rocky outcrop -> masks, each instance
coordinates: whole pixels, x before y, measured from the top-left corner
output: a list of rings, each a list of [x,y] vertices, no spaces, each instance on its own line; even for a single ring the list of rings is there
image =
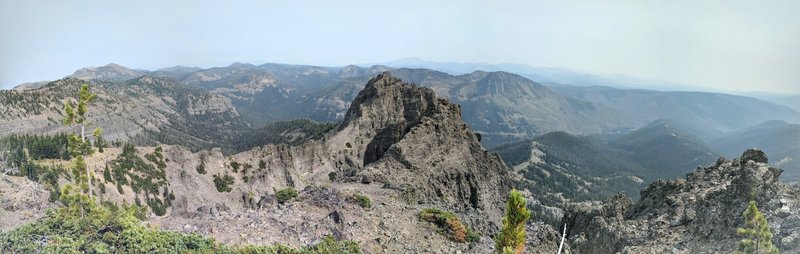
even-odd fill
[[[357,171],[357,175],[373,179],[387,188],[397,189],[405,193],[410,202],[440,204],[464,210],[498,210],[512,185],[509,172],[497,155],[490,154],[480,145],[477,135],[466,125],[461,117],[461,107],[436,96],[433,90],[402,82],[388,72],[384,72],[368,82],[363,91],[357,96],[339,128],[338,132],[361,142],[352,143],[353,149],[363,150],[363,158],[357,158],[364,168]]]
[[[494,249],[491,238],[499,228],[505,198],[512,186],[511,173],[498,156],[488,153],[480,144],[476,134],[462,121],[460,107],[436,96],[432,90],[403,82],[388,73],[382,73],[369,81],[353,102],[343,122],[321,139],[294,146],[282,145],[267,145],[226,157],[217,150],[194,153],[178,147],[165,148],[171,190],[177,197],[170,216],[155,220],[165,228],[212,235],[223,241],[237,243],[243,238],[252,243],[280,242],[296,246],[310,244],[325,235],[360,241],[368,252],[411,253],[429,252],[438,253],[486,253]],[[430,206],[455,212],[463,222],[483,237],[479,242],[470,244],[453,243],[418,220],[419,211]],[[529,237],[538,244],[529,248],[544,253],[556,248],[558,235],[552,228],[539,224],[531,228]],[[282,204],[275,203],[275,190],[294,187],[300,193],[296,199]],[[235,179],[228,192],[219,192],[214,188],[213,175],[230,175]],[[351,198],[356,192],[372,199],[372,208],[359,207]],[[202,163],[207,174],[199,174],[193,170]],[[199,223],[210,220],[214,223]]]
[[[640,201],[633,203],[621,194],[600,205],[579,205],[572,207],[563,220],[569,225],[568,234],[572,249],[579,253],[722,253],[733,251],[741,238],[736,234],[736,228],[743,225],[742,215],[750,199],[755,200],[770,224],[773,235],[773,243],[784,252],[791,253],[800,251],[800,193],[797,188],[783,184],[778,179],[782,170],[767,165],[767,156],[761,150],[751,149],[744,152],[741,157],[730,161],[720,160],[714,165],[698,169],[681,179],[666,181],[656,181],[642,191]]]

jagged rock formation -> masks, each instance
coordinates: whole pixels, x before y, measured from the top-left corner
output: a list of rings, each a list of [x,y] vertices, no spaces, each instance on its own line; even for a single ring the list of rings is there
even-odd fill
[[[755,149],[744,151],[741,157],[730,161],[721,159],[714,165],[698,169],[681,179],[655,182],[641,192],[641,199],[635,203],[623,195],[619,195],[600,205],[577,205],[563,218],[569,225],[569,240],[573,249],[578,253],[724,253],[733,251],[739,238],[736,234],[736,228],[743,225],[743,213],[750,199],[754,199],[769,222],[774,235],[773,243],[785,253],[800,252],[800,189],[781,183],[778,179],[783,170],[768,166],[767,154]]]
[[[493,251],[492,237],[499,228],[505,199],[513,183],[510,171],[498,156],[489,154],[480,144],[477,136],[461,119],[459,106],[435,96],[432,90],[405,83],[388,73],[382,73],[368,82],[352,104],[343,122],[324,137],[296,146],[271,144],[229,156],[223,155],[219,149],[194,153],[180,146],[163,146],[165,170],[170,193],[176,197],[165,217],[154,217],[151,221],[166,229],[210,235],[227,243],[281,243],[297,246],[308,245],[327,235],[360,241],[368,252],[411,253],[453,253],[459,251],[471,253],[485,253]],[[476,243],[456,243],[437,233],[437,229],[418,219],[419,210],[434,207],[455,212],[463,222],[482,236]],[[536,244],[528,247],[534,253],[549,253],[558,247],[558,233],[548,225],[534,224],[529,229],[529,238]],[[112,183],[105,183],[107,192],[100,196],[107,200],[132,203],[136,197],[128,186],[122,187],[124,194],[118,192]],[[277,203],[275,192],[291,186],[299,191],[298,198],[284,204]],[[369,197],[374,205],[368,209],[360,207],[351,199],[355,193]],[[86,159],[90,164],[97,163],[101,157],[118,154],[120,149],[111,148],[103,155],[97,155]],[[222,191],[215,185],[215,178],[233,178]],[[155,149],[139,147],[140,157]],[[206,174],[198,173],[201,164]],[[164,193],[149,193],[155,197]]]
[[[481,147],[477,135],[470,130],[461,118],[461,109],[459,105],[449,103],[446,99],[437,98],[431,89],[405,84],[385,72],[369,82],[363,91],[357,96],[340,127],[340,133],[356,136],[355,140],[364,140],[354,144],[354,148],[364,151],[362,160],[365,169],[357,174],[364,178],[372,178],[393,188],[398,188],[412,193],[423,201],[440,200],[453,206],[461,205],[465,208],[482,209],[502,206],[501,197],[505,196],[511,184],[509,180],[497,175],[505,175],[506,169],[499,157],[490,154]],[[482,186],[495,186],[500,188],[482,188]]]

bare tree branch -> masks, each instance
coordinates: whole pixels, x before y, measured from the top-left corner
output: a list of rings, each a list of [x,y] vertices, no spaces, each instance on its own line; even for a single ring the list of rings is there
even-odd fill
[[[565,240],[566,236],[566,224],[565,222],[564,227],[562,237],[557,254],[561,254]]]

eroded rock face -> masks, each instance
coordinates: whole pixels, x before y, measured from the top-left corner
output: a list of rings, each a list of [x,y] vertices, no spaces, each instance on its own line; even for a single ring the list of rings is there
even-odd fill
[[[484,253],[493,251],[492,237],[499,229],[505,199],[513,184],[511,174],[499,157],[488,153],[480,144],[477,136],[462,120],[460,107],[436,96],[432,90],[403,82],[386,72],[369,81],[362,92],[357,96],[340,126],[321,139],[294,146],[268,145],[227,157],[214,150],[195,153],[176,147],[164,149],[171,162],[167,163],[170,187],[177,199],[170,216],[156,220],[165,228],[209,234],[224,242],[235,243],[240,239],[259,244],[279,242],[297,246],[307,245],[327,235],[360,241],[368,252],[411,253],[431,252],[436,253]],[[485,239],[475,244],[453,243],[418,219],[418,211],[429,207],[435,207],[454,212]],[[558,244],[558,234],[550,227],[539,225],[529,230],[529,238],[535,239],[538,247],[530,246],[530,250],[550,253]],[[299,193],[298,198],[281,205],[275,204],[275,190],[294,187]],[[235,179],[230,192],[219,192],[214,188],[213,175],[230,175]],[[372,199],[372,208],[362,208],[350,200],[356,192]],[[202,162],[207,174],[198,174],[194,169]],[[231,165],[235,160],[240,168],[236,171]],[[328,176],[335,172],[335,180]]]
[[[270,144],[233,155],[224,155],[219,148],[195,152],[180,146],[162,145],[167,186],[159,193],[141,194],[126,185],[119,192],[112,182],[100,182],[108,191],[97,196],[104,200],[120,203],[132,203],[143,195],[162,196],[168,190],[175,198],[165,217],[151,214],[149,222],[168,230],[199,233],[229,244],[285,244],[297,247],[316,243],[328,235],[358,241],[367,253],[490,253],[494,251],[493,236],[499,231],[505,199],[513,184],[512,173],[497,155],[490,154],[480,145],[478,136],[461,119],[461,107],[436,96],[433,90],[402,82],[388,73],[384,73],[371,80],[353,103],[342,124],[322,138],[294,146]],[[473,243],[457,243],[444,236],[431,223],[419,220],[419,211],[432,207],[454,212],[464,224],[475,230],[482,239]],[[553,253],[558,247],[559,234],[551,227],[541,224],[530,224],[528,229],[529,253]],[[109,148],[103,153],[87,157],[87,164],[96,165],[121,154],[121,148]],[[279,204],[276,198],[276,191],[290,187],[297,190],[298,197]],[[356,194],[369,198],[372,206],[364,207],[354,200]],[[137,157],[155,152],[155,147],[137,147]],[[0,209],[29,209],[7,202]],[[103,175],[102,167],[93,167],[95,175]]]
[[[364,142],[355,142],[352,147],[363,150],[363,167],[356,173],[388,187],[405,193],[410,202],[438,204],[464,211],[473,210],[486,210],[498,216],[511,185],[510,174],[500,158],[487,152],[480,144],[477,135],[468,128],[461,117],[461,107],[437,97],[431,89],[405,83],[385,72],[368,82],[364,90],[357,96],[339,129],[339,135],[346,134]]]
[[[741,158],[730,161],[720,161],[715,165],[699,169],[690,173],[683,179],[664,181],[656,181],[642,191],[640,200],[633,204],[618,195],[602,205],[574,206],[564,219],[569,225],[569,238],[572,248],[578,253],[719,253],[732,252],[741,238],[736,235],[736,228],[743,225],[742,214],[751,199],[755,200],[770,224],[773,235],[773,243],[786,253],[800,252],[800,243],[797,232],[800,232],[800,195],[797,189],[781,183],[778,179],[782,170],[766,165],[767,157],[761,150],[751,149],[744,152]]]

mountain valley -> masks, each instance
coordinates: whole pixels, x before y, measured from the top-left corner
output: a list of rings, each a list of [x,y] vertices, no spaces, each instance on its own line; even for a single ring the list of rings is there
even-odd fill
[[[734,234],[709,235],[701,228],[714,222],[692,221],[707,209],[731,206],[721,216],[729,219],[721,230],[732,230],[747,202],[740,197],[729,197],[721,188],[705,191],[713,183],[740,188],[739,178],[767,179],[755,190],[769,220],[786,226],[776,228],[776,246],[788,251],[800,249],[792,224],[796,219],[797,188],[780,182],[798,178],[793,142],[779,137],[794,136],[796,111],[755,99],[708,95],[749,109],[751,114],[715,118],[699,114],[697,108],[708,107],[701,98],[678,102],[690,115],[658,112],[644,106],[652,92],[630,91],[625,99],[610,99],[541,85],[513,73],[476,71],[458,76],[425,69],[396,69],[383,66],[342,68],[269,64],[262,65],[238,64],[210,69],[179,67],[151,71],[133,70],[117,65],[83,69],[61,80],[0,92],[4,109],[0,125],[6,136],[38,134],[53,135],[76,130],[62,125],[63,103],[85,82],[98,97],[88,112],[91,127],[102,126],[106,148],[86,158],[93,175],[94,193],[102,202],[139,205],[147,209],[146,224],[166,230],[212,237],[226,244],[313,246],[322,242],[325,236],[356,241],[364,252],[415,253],[486,253],[494,251],[493,237],[500,228],[505,197],[512,188],[522,189],[534,216],[527,227],[527,250],[533,253],[554,253],[558,248],[561,226],[568,224],[566,251],[574,253],[662,251],[685,252],[696,247],[706,253],[733,250]],[[58,188],[71,182],[70,163],[57,157],[32,158],[34,140],[8,152],[16,161],[0,190],[21,189],[4,201],[3,213],[14,215],[0,222],[3,233],[46,216],[45,210],[56,208],[58,196]],[[448,236],[420,218],[422,211],[433,208],[454,213],[473,238],[465,243]],[[684,238],[653,237],[635,230],[647,223],[669,223],[681,221],[669,228]],[[733,157],[756,145],[775,157],[770,165],[761,151],[751,149],[739,158]],[[710,108],[702,114],[729,114],[728,110]],[[750,127],[751,122],[772,117],[779,119]],[[677,198],[691,197],[677,208],[671,206]],[[704,248],[714,239],[722,241],[713,248]],[[634,238],[621,237],[621,232],[634,233]],[[620,100],[632,101],[622,105],[608,102]],[[779,201],[769,200],[768,195],[780,195]],[[628,113],[640,107],[645,113]],[[286,201],[287,190],[296,193]],[[65,149],[61,142],[52,149]],[[39,136],[15,138],[36,140]],[[592,238],[601,233],[610,237]]]

